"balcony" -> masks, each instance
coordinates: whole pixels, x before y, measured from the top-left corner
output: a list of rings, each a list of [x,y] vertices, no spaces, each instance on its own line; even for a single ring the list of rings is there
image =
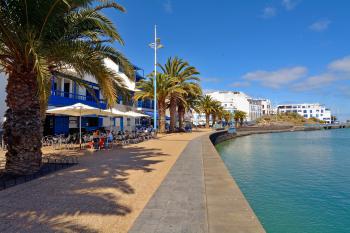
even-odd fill
[[[142,108],[153,109],[154,108],[153,101],[149,100],[138,100],[137,102],[137,106],[138,108]]]
[[[67,92],[56,90],[51,90],[51,95],[49,99],[49,105],[56,106],[65,106],[72,105],[78,103],[82,103],[90,106],[99,108],[106,109],[106,104],[104,100],[100,99],[96,100],[93,96],[82,95],[74,93]]]

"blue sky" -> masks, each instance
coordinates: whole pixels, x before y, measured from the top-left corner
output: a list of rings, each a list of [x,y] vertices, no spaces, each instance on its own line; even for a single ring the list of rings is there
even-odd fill
[[[350,0],[272,0],[268,1],[260,0],[223,0],[219,1],[197,0],[120,0],[119,3],[126,7],[127,13],[123,14],[110,11],[106,12],[116,24],[126,43],[124,47],[116,45],[132,62],[144,69],[146,74],[153,70],[153,51],[147,46],[153,39],[153,26],[157,23],[160,37],[165,48],[159,51],[159,62],[164,63],[169,56],[178,56],[185,59],[198,68],[201,73],[202,85],[205,90],[234,90],[243,91],[254,97],[263,97],[270,98],[274,104],[296,102],[318,102],[326,104],[343,120],[350,119],[350,13]]]

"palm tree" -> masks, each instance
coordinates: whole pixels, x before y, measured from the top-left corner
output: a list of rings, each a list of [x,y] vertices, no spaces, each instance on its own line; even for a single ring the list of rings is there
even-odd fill
[[[244,119],[246,119],[247,115],[247,113],[239,110],[237,110],[236,112],[235,110],[234,117],[235,123],[237,128],[238,124],[239,121],[241,127],[243,124]]]
[[[4,140],[7,146],[6,161],[5,169],[7,173],[19,175],[33,173],[39,170],[41,165],[41,140],[43,131],[42,120],[47,105],[52,75],[68,78],[82,84],[81,80],[84,75],[91,75],[96,79],[109,106],[113,104],[116,98],[116,92],[114,84],[118,77],[115,72],[106,67],[104,59],[108,58],[123,67],[129,75],[134,73],[126,58],[108,44],[116,41],[123,45],[123,41],[112,22],[100,12],[106,8],[112,8],[123,12],[124,8],[113,1],[74,0],[39,0],[33,1],[11,0],[1,0],[0,5],[0,69],[8,75],[7,94],[6,101],[8,108],[5,115],[7,120],[4,126]]]
[[[171,93],[183,94],[181,93],[185,92],[176,84],[177,82],[176,78],[170,77],[165,74],[157,73],[156,78],[157,94],[157,98],[159,122],[159,129],[160,133],[164,133],[166,131],[165,127],[166,117],[166,103],[169,98]],[[141,91],[135,93],[134,98],[135,100],[144,99],[154,99],[154,79],[153,74],[149,74],[149,79],[139,81],[137,84],[137,88],[141,90]]]
[[[215,103],[215,99],[214,101],[209,95],[204,95],[200,100],[198,104],[198,109],[200,113],[204,113],[206,117],[206,128],[208,128],[210,127],[209,122],[210,116],[215,109],[214,107]]]
[[[199,78],[194,76],[199,74],[195,67],[189,65],[189,63],[177,57],[173,58],[169,58],[164,66],[160,65],[161,70],[170,77],[178,79],[178,83],[185,91],[187,85],[199,85],[195,82],[199,81]],[[170,98],[169,104],[170,118],[170,130],[172,133],[175,129],[176,121],[176,110],[179,100],[184,97],[176,93],[171,93]]]
[[[222,119],[222,113],[224,110],[224,108],[222,107],[220,102],[218,101],[213,101],[213,107],[212,116],[213,126],[216,122],[216,121],[217,116],[220,122]]]
[[[232,113],[230,111],[224,110],[223,113],[223,117],[227,125],[231,120],[232,118]]]
[[[183,129],[184,117],[186,111],[189,111],[193,109],[196,110],[197,105],[200,98],[202,94],[202,90],[199,84],[195,83],[185,83],[184,87],[184,91],[187,93],[183,94],[183,98],[178,101],[178,107],[179,127],[181,129]]]

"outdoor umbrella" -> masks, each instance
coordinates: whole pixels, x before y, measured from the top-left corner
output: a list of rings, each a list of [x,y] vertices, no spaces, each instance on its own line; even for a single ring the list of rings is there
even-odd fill
[[[82,116],[91,115],[110,116],[111,114],[109,111],[89,106],[81,103],[78,103],[73,105],[55,108],[46,111],[47,113],[64,115],[75,116],[79,117],[79,142],[81,148],[82,133],[81,132],[81,118]]]
[[[136,112],[132,111],[129,111],[125,113],[129,115],[127,116],[134,117],[151,117],[148,115],[143,114]]]

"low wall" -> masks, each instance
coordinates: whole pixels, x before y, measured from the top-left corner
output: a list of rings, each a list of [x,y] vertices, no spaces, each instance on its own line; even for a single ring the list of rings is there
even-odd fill
[[[232,232],[251,233],[266,233],[263,227],[233,178],[230,174],[227,168],[213,144],[219,143],[223,141],[231,139],[237,136],[237,134],[231,134],[227,133],[227,130],[222,130],[202,137],[202,148],[203,164],[207,211],[208,225],[209,233],[228,233]]]
[[[228,133],[228,131],[226,130],[221,130],[223,131],[219,131],[212,133],[209,137],[211,142],[215,145],[221,142],[232,139],[236,137],[237,137],[237,133]]]

